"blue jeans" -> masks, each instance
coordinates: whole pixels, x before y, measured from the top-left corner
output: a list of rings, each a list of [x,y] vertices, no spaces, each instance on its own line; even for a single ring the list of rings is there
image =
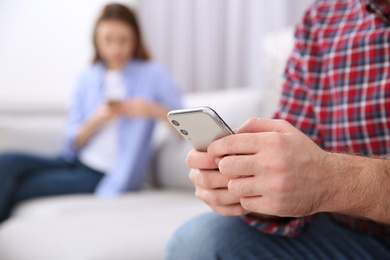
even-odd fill
[[[103,174],[87,167],[77,161],[73,163],[69,163],[59,158],[48,158],[20,153],[6,153],[0,155],[0,223],[8,218],[14,206],[21,201],[33,198],[56,195],[61,195],[75,193],[92,193],[103,175]]]
[[[224,217],[212,212],[201,216],[190,221],[180,228],[171,238],[166,248],[165,259],[170,260],[182,259],[191,260],[205,260],[218,259],[222,260],[283,259],[390,259],[390,246],[367,235],[357,232],[332,221],[326,213],[319,214],[298,236],[290,238],[264,234],[249,226],[237,217]]]

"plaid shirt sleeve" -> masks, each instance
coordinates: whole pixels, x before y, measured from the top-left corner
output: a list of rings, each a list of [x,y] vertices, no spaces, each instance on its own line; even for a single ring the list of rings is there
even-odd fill
[[[282,94],[279,103],[279,108],[275,113],[274,118],[283,119],[288,121],[303,132],[320,146],[319,130],[316,126],[316,121],[307,85],[304,76],[307,68],[304,62],[306,53],[308,49],[308,45],[315,51],[312,46],[314,41],[311,38],[311,27],[312,29],[311,15],[313,11],[312,7],[307,10],[301,23],[296,26],[295,33],[295,42],[294,49],[287,63],[284,74],[284,81],[282,87]],[[271,221],[263,220],[251,215],[245,215],[241,217],[244,222],[264,233],[269,234],[291,237],[299,234],[302,229],[314,218],[314,215],[297,218],[281,218],[281,221]]]
[[[314,59],[309,59],[317,49],[316,48],[316,40],[313,38],[311,13],[313,12],[312,7],[307,10],[302,22],[298,24],[295,30],[295,42],[294,49],[287,63],[284,73],[284,81],[282,87],[282,91],[279,103],[279,107],[274,116],[274,118],[286,120],[308,136],[319,145],[321,146],[321,141],[319,135],[319,131],[314,112],[313,103],[310,93],[309,88],[310,77],[308,71],[309,66],[312,68],[316,66]]]
[[[252,227],[266,234],[278,235],[281,236],[292,237],[300,233],[304,226],[314,218],[314,215],[307,216],[299,218],[281,218],[281,221],[273,221],[263,220],[251,215],[245,215],[241,216],[242,220],[248,224]]]

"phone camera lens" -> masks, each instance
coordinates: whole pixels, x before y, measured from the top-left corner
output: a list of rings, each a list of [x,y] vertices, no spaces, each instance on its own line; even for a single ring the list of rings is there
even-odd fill
[[[188,135],[188,132],[186,130],[182,129],[179,131],[184,135]]]
[[[176,125],[174,126],[179,126],[180,125],[178,121],[174,120],[170,121],[172,122],[172,124]]]

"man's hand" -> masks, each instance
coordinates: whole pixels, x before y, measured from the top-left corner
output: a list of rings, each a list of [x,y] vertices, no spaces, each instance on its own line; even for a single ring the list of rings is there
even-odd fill
[[[328,201],[329,197],[335,192],[328,182],[329,177],[326,173],[326,167],[330,154],[324,151],[300,131],[285,121],[261,119],[250,119],[242,126],[238,130],[236,135],[231,135],[215,141],[209,146],[208,153],[209,158],[223,158],[217,160],[219,170],[227,181],[230,177],[245,176],[240,178],[231,178],[228,182],[228,192],[223,193],[240,199],[240,205],[248,211],[270,215],[296,217],[311,214],[320,211],[324,201]],[[207,173],[193,171],[192,175]],[[238,203],[237,198],[234,202]]]
[[[191,167],[190,178],[195,184],[197,197],[209,204],[212,209],[220,214],[233,216],[248,213],[260,213],[262,218],[269,218],[273,216],[288,217],[298,217],[320,212],[339,212],[362,216],[380,222],[390,224],[390,203],[388,197],[388,192],[390,185],[390,164],[389,160],[378,159],[344,154],[335,154],[324,151],[300,131],[285,121],[264,119],[251,119],[238,129],[237,134],[222,138],[211,143],[206,154],[192,150],[187,157],[187,163]]]
[[[236,216],[248,213],[248,211],[243,208],[240,203],[240,198],[230,193],[227,188],[230,179],[235,177],[229,176],[225,176],[220,173],[217,168],[218,167],[215,161],[215,157],[210,156],[210,154],[203,152],[199,152],[195,150],[191,150],[187,157],[187,165],[191,168],[190,175],[190,179],[195,184],[196,190],[196,196],[207,204],[216,212],[222,215],[229,216]]]

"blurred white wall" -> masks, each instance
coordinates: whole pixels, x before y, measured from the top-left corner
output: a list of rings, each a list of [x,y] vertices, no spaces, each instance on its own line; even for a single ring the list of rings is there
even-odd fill
[[[17,105],[47,103],[54,104],[59,102],[64,103],[69,96],[75,78],[79,71],[90,62],[92,55],[92,42],[91,38],[93,25],[101,8],[110,1],[104,0],[61,0],[57,1],[49,0],[0,0],[0,106],[8,104]],[[137,0],[127,0],[125,1],[117,1],[133,6],[137,6]]]

